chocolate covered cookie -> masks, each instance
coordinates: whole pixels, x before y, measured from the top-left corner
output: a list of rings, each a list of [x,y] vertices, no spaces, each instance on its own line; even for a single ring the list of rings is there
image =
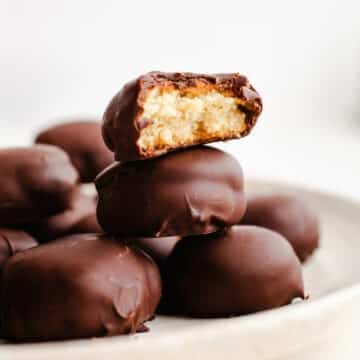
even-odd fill
[[[108,236],[86,235],[76,235],[61,239],[15,255],[4,266],[1,296],[1,334],[5,339],[20,342],[58,340],[107,336],[131,333],[144,329],[143,324],[152,317],[160,299],[161,291],[161,281],[157,267],[150,257],[138,249],[124,244]]]
[[[97,214],[99,223],[104,230],[109,233],[124,236],[153,237],[179,236],[210,233],[239,222],[245,211],[246,204],[243,188],[243,176],[241,167],[237,160],[224,152],[210,147],[200,146],[181,151],[173,152],[160,157],[148,160],[116,164],[110,167],[98,176],[95,183],[99,196]]]
[[[254,126],[262,110],[262,103],[259,95],[250,83],[246,77],[237,73],[208,75],[203,74],[150,72],[126,84],[123,88],[111,101],[104,114],[103,131],[104,140],[109,148],[115,152],[116,160],[125,161],[155,157],[173,150],[198,144],[243,137],[248,134]]]
[[[264,228],[249,226],[234,226],[212,234],[187,237],[178,242],[167,261],[164,272],[165,276],[165,297],[162,307],[171,313],[178,313],[196,317],[224,317],[234,315],[246,314],[279,307],[288,304],[295,298],[304,296],[303,282],[300,263],[289,243],[279,234]]]
[[[315,250],[319,245],[320,233],[318,217],[314,211],[302,200],[292,195],[266,193],[268,194],[253,194],[248,197],[248,204],[246,212],[241,222],[242,224],[257,225],[276,231],[285,237],[290,243],[301,261],[304,262]]]
[[[78,173],[71,163],[67,154],[62,150],[54,146],[44,145],[38,145],[30,147],[4,149],[0,150],[0,226],[18,226],[32,223],[44,218],[63,211],[68,208],[71,202],[72,193],[78,181]]]
[[[82,182],[89,182],[93,181],[97,174],[114,161],[114,156],[105,145],[101,133],[101,126],[99,122],[95,121],[74,121],[56,125],[45,130],[38,135],[35,140],[36,143],[48,144],[58,146],[68,153],[72,162],[78,171]]]

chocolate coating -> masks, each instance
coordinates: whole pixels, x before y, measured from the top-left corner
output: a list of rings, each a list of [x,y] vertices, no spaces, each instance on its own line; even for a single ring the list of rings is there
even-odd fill
[[[292,195],[278,194],[273,194],[253,194],[248,197],[248,206],[244,217],[241,222],[242,224],[257,225],[276,231],[285,237],[290,243],[301,261],[304,262],[315,250],[319,244],[320,232],[318,218],[314,211],[298,198]]]
[[[182,238],[175,236],[170,237],[156,238],[133,238],[128,240],[152,257],[151,258],[155,261],[159,268],[162,280],[166,275],[166,263],[168,258],[175,247],[177,243]],[[156,310],[156,314],[167,314],[167,308],[161,302],[159,306]]]
[[[164,304],[168,311],[199,317],[221,317],[233,315],[246,314],[278,307],[290,303],[295,297],[304,297],[303,283],[300,263],[289,243],[279,234],[264,228],[249,226],[234,226],[223,231],[203,236],[197,236],[187,237],[178,242],[167,261],[165,271],[165,299]]]
[[[79,233],[97,233],[102,231],[97,221],[96,216],[96,204],[97,202],[96,197],[85,194],[78,189],[76,189],[72,195],[70,207],[63,212],[44,219],[30,226],[28,230],[33,235],[42,242],[50,241],[62,236]]]
[[[38,242],[31,236],[25,232],[17,230],[5,228],[0,228],[0,272],[6,260],[17,253],[28,249],[37,246]]]
[[[6,339],[19,342],[56,340],[108,336],[130,333],[140,330],[144,330],[143,323],[152,317],[161,295],[161,282],[158,270],[152,259],[139,250],[108,237],[88,234],[67,237],[13,256],[4,266],[1,298],[2,320],[1,334]]]
[[[211,75],[188,73],[184,72],[180,73],[167,73],[154,71],[143,75],[134,80],[127,83],[122,89],[111,101],[104,114],[103,121],[103,133],[104,141],[111,150],[115,152],[115,158],[119,161],[128,161],[155,157],[173,150],[172,148],[168,148],[153,152],[143,152],[137,143],[142,129],[147,125],[147,120],[141,117],[144,110],[144,106],[145,100],[148,94],[154,87],[178,89],[183,90],[187,88],[212,89],[242,99],[243,103],[241,107],[242,111],[246,114],[246,121],[247,127],[240,136],[244,136],[248,134],[255,124],[262,110],[262,103],[259,95],[249,82],[247,78],[237,73],[229,74],[215,74]],[[204,142],[193,143],[193,145],[212,142],[226,139],[217,137]]]
[[[72,162],[79,173],[81,182],[89,182],[93,181],[97,174],[114,161],[114,156],[105,145],[101,133],[101,126],[99,122],[93,121],[72,121],[74,122],[63,123],[49,128],[38,134],[34,142],[39,143],[55,145],[61,148],[68,153]]]
[[[75,226],[71,228],[71,233],[102,233],[103,231],[97,220],[96,212],[81,219]]]
[[[26,148],[13,148],[0,150],[0,226],[16,226],[31,223],[64,210],[68,208],[71,201],[71,194],[78,180],[78,176],[77,172],[71,163],[66,153],[60,149],[53,146],[43,145],[39,145]]]
[[[125,236],[154,237],[163,237],[167,236],[210,233],[222,228],[239,222],[245,211],[246,203],[243,191],[243,179],[242,170],[238,162],[231,156],[219,150],[203,146],[198,146],[181,151],[170,153],[161,157],[139,162],[116,164],[108,168],[96,179],[95,183],[99,196],[97,211],[98,220],[102,228],[108,233]]]
[[[134,244],[149,255],[157,264],[161,270],[164,266],[168,257],[169,257],[176,244],[181,238],[176,236],[170,236],[172,237],[154,238],[136,238],[131,240]]]

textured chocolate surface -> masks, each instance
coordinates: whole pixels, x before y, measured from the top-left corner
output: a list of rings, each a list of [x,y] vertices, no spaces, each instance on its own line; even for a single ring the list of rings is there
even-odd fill
[[[44,219],[31,225],[28,230],[32,234],[41,242],[50,241],[62,236],[79,233],[97,233],[102,231],[97,221],[96,216],[96,197],[84,194],[78,188],[73,194],[69,208],[63,212]]]
[[[278,307],[290,303],[295,297],[303,297],[303,283],[300,263],[289,243],[279,234],[264,228],[248,226],[234,226],[226,230],[208,235],[187,237],[178,242],[167,261],[165,271],[165,299],[163,303],[168,312],[181,313],[196,317],[219,317],[250,313]]]
[[[157,267],[150,257],[139,250],[108,237],[87,234],[67,237],[13,256],[6,264],[3,271],[3,280],[1,297],[2,321],[1,335],[6,339],[19,342],[57,340],[107,336],[129,333],[144,329],[143,323],[152,318],[161,296],[161,281]]]
[[[39,145],[26,148],[13,148],[0,150],[0,226],[10,226],[28,224],[64,210],[68,208],[71,201],[71,194],[78,180],[78,174],[76,170],[72,165],[67,154],[60,149],[53,146],[43,145]]]
[[[68,153],[72,162],[78,171],[82,182],[89,182],[93,181],[97,174],[114,161],[114,156],[105,145],[101,133],[101,123],[94,121],[75,121],[57,125],[43,131],[36,137],[35,142],[39,143],[55,145],[63,149]]]
[[[210,233],[229,225],[238,223],[245,212],[246,203],[243,191],[243,179],[242,170],[238,162],[231,156],[219,150],[203,146],[198,146],[182,151],[170,153],[154,159],[114,165],[105,170],[95,181],[99,197],[97,212],[98,220],[102,228],[108,233],[125,236],[158,237],[168,236]]]
[[[190,88],[201,89],[213,89],[222,93],[225,95],[239,98],[244,101],[240,108],[246,115],[246,121],[247,127],[241,135],[243,136],[247,135],[255,124],[262,110],[262,103],[259,95],[249,82],[246,77],[236,73],[230,74],[217,74],[211,75],[188,73],[176,73],[150,72],[126,84],[120,92],[112,99],[105,112],[103,126],[103,135],[105,142],[110,149],[115,152],[115,158],[119,161],[125,161],[155,157],[172,150],[171,148],[164,149],[160,151],[147,153],[142,151],[137,142],[140,136],[141,131],[147,124],[147,120],[142,118],[142,114],[144,110],[144,104],[148,93],[155,87],[170,89],[177,89],[182,90]],[[208,139],[206,143],[227,139],[221,138]]]
[[[38,245],[38,243],[32,236],[25,232],[18,230],[11,229],[5,228],[0,228],[0,272],[6,260],[17,253],[28,249],[34,247]]]
[[[248,199],[248,206],[244,217],[241,222],[242,224],[257,225],[273,230],[281,234],[289,241],[301,261],[304,262],[315,250],[319,245],[320,232],[318,218],[314,211],[298,198],[290,195],[278,194],[252,194]]]

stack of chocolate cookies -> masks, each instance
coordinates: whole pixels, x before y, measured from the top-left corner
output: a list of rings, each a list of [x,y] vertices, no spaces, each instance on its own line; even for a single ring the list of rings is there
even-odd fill
[[[202,75],[187,73],[164,73],[154,72],[145,75],[128,84],[113,98],[104,115],[103,134],[107,146],[114,152],[117,162],[98,176],[95,182],[99,197],[97,212],[98,220],[105,232],[139,246],[153,256],[161,270],[163,282],[163,294],[160,310],[167,313],[201,317],[214,317],[244,314],[276,307],[290,303],[295,297],[304,298],[304,293],[300,262],[288,241],[279,233],[255,225],[265,225],[252,220],[250,212],[245,216],[247,200],[244,191],[243,173],[239,162],[227,153],[204,145],[210,142],[244,137],[253,128],[262,109],[262,103],[258,94],[245,77],[237,74]]]
[[[238,74],[203,75],[199,74],[150,72],[129,83],[114,97],[105,111],[102,129],[98,123],[77,121],[50,128],[37,136],[36,145],[26,148],[0,150],[0,272],[0,337],[16,342],[57,340],[115,335],[146,331],[145,322],[152,319],[156,312],[193,317],[225,317],[246,314],[289,304],[296,298],[304,298],[301,263],[309,257],[318,245],[319,229],[316,214],[298,199],[285,194],[245,194],[243,172],[240,163],[228,153],[206,145],[211,142],[242,138],[254,127],[262,109],[261,98],[245,77]],[[80,185],[94,181],[99,196],[85,194]]]

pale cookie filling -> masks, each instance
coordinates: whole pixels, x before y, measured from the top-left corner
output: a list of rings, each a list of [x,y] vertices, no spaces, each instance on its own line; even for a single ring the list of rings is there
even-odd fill
[[[214,90],[209,91],[195,95],[190,93],[184,95],[178,90],[169,90],[160,92],[158,88],[154,88],[148,95],[144,107],[144,111],[141,117],[151,124],[141,131],[141,135],[138,141],[138,145],[145,150],[159,150],[168,147],[172,147],[182,145],[188,145],[212,138],[226,138],[232,136],[239,136],[246,128],[246,116],[238,107],[239,103],[239,99],[225,96]]]

